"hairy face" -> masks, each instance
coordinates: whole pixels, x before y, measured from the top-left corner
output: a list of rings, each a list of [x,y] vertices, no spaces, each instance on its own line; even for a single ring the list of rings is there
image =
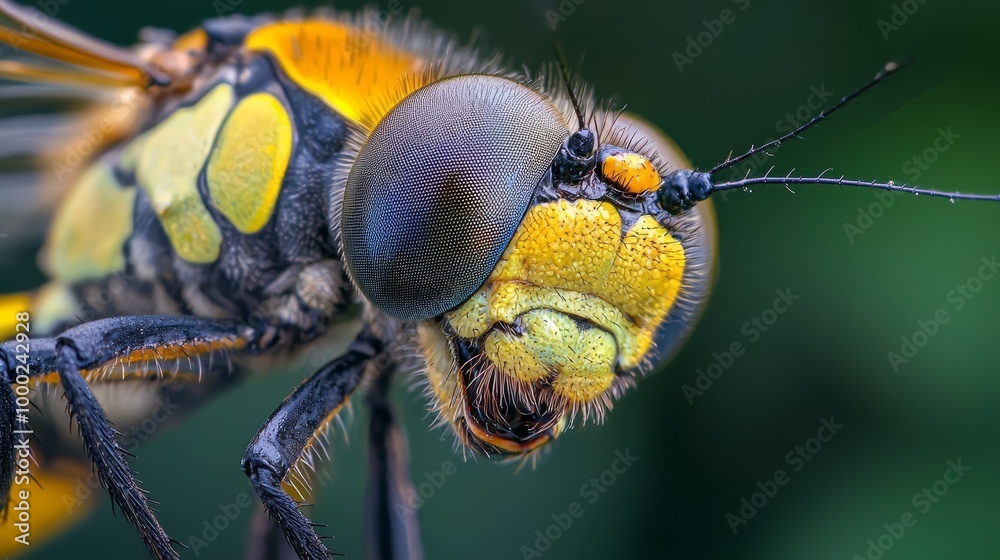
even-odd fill
[[[365,140],[347,178],[341,207],[340,230],[345,259],[354,283],[373,306],[400,321],[415,324],[435,409],[463,443],[482,453],[517,455],[532,451],[560,434],[578,416],[600,420],[615,399],[634,383],[635,378],[671,350],[689,329],[711,282],[711,206],[670,214],[658,193],[669,168],[685,166],[670,142],[650,127],[623,115],[593,118],[595,132],[581,121],[556,95],[508,78],[470,74],[443,79],[410,93],[379,122]]]
[[[635,142],[639,124],[627,122],[629,147],[605,143],[598,151],[594,171],[573,184],[560,184],[556,173],[551,183],[542,184],[511,240],[486,281],[470,298],[441,316],[419,323],[418,333],[432,397],[442,421],[451,425],[461,442],[485,454],[517,455],[531,452],[560,435],[576,417],[601,421],[614,400],[633,384],[637,376],[665,356],[690,325],[696,312],[691,304],[695,291],[706,290],[711,274],[704,220],[712,213],[710,208],[672,217],[654,202],[659,178],[655,145],[671,150],[667,142]]]

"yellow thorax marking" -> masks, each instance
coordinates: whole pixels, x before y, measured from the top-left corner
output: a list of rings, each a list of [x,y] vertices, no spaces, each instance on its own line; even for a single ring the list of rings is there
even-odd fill
[[[529,210],[503,256],[484,286],[465,303],[447,315],[458,336],[469,338],[483,336],[495,322],[512,323],[516,318],[534,310],[554,310],[563,314],[585,318],[615,336],[619,364],[626,368],[636,367],[650,348],[656,331],[677,297],[685,268],[684,249],[664,226],[645,214],[623,235],[620,213],[609,203],[581,199],[574,202],[564,200],[536,205]],[[562,344],[577,346],[586,341],[604,344],[588,335],[577,338],[579,333],[550,322],[548,326],[561,331]],[[549,349],[539,348],[534,351],[542,358]],[[524,319],[537,322],[537,317],[525,315]],[[492,331],[491,336],[504,334]]]
[[[223,127],[207,168],[206,175],[212,203],[241,233],[255,234],[267,224],[275,208],[292,149],[292,123],[280,101],[270,94],[258,93],[243,99],[234,110]]]
[[[134,164],[138,183],[148,194],[153,209],[159,218],[177,254],[189,263],[203,264],[214,262],[219,256],[222,240],[221,233],[205,205],[198,190],[198,176],[210,153],[218,131],[234,102],[233,88],[227,84],[217,86],[195,105],[177,110],[157,126],[134,141],[124,155],[123,166]]]
[[[403,98],[411,92],[433,81],[428,62],[396,47],[370,32],[337,22],[312,20],[300,22],[284,22],[268,25],[254,31],[246,38],[246,47],[251,50],[269,52],[277,59],[283,70],[295,83],[322,99],[341,115],[368,130],[372,130],[382,117]]]
[[[124,245],[133,230],[133,210],[136,193],[135,188],[122,188],[115,178],[110,167],[103,163],[96,163],[85,170],[77,180],[60,207],[50,230],[43,256],[44,267],[50,275],[64,281],[78,281],[99,278],[120,270],[124,267]]]

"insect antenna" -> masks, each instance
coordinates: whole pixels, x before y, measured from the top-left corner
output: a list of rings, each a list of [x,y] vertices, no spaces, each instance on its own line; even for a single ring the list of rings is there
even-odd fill
[[[924,195],[932,197],[948,198],[954,200],[1000,201],[1000,194],[975,194],[941,191],[895,184],[891,181],[887,182],[853,180],[843,178],[824,177],[822,175],[814,177],[773,177],[765,176],[712,184],[712,191],[719,192],[763,184],[781,184],[785,185],[800,184],[829,185],[845,186],[880,189],[917,195]]]
[[[586,124],[586,119],[573,86],[571,77],[561,45],[556,40],[555,47],[560,74],[578,121],[579,128],[567,138],[553,162],[553,178],[558,181],[577,182],[581,180],[594,170],[596,163],[596,149],[597,139],[594,133]]]
[[[560,43],[555,42],[555,48],[558,66],[560,70],[561,76],[568,95],[577,117],[580,130],[586,128],[586,121],[577,96],[572,84],[572,79],[567,64],[565,55]]]
[[[734,158],[730,156],[723,162],[710,169],[708,173],[713,174],[739,163],[757,154],[775,147],[792,138],[797,137],[806,130],[814,126],[862,94],[875,86],[901,68],[899,64],[889,61],[869,82],[849,93],[832,106],[822,111],[814,117],[794,130],[774,140],[757,147],[753,147],[743,154]]]
[[[770,171],[759,177],[745,177],[740,180],[716,182],[713,176],[720,171],[776,146],[787,140],[798,136],[804,131],[820,122],[898,70],[901,66],[890,61],[869,81],[791,132],[758,147],[754,147],[738,157],[728,156],[726,160],[707,171],[676,170],[663,177],[663,184],[657,194],[660,206],[672,214],[677,214],[686,210],[715,193],[739,189],[747,189],[753,185],[780,184],[790,190],[788,185],[823,185],[879,189],[910,194],[949,199],[953,202],[957,200],[1000,201],[1000,194],[973,194],[943,191],[874,180],[870,181],[825,176],[829,169],[816,176],[792,176],[792,172],[784,176],[770,176]]]

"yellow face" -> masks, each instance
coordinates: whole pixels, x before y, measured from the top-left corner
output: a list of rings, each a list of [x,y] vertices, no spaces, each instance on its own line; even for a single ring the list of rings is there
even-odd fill
[[[516,455],[530,452],[558,436],[581,413],[584,420],[602,420],[607,408],[657,356],[656,344],[669,320],[689,320],[686,315],[671,316],[692,276],[684,277],[690,261],[675,227],[690,218],[669,216],[640,201],[653,199],[660,177],[647,156],[624,149],[608,151],[597,165],[597,172],[584,179],[585,192],[603,193],[594,197],[558,197],[534,202],[492,273],[471,298],[442,316],[418,325],[419,344],[427,363],[427,374],[442,423],[450,423],[462,442],[486,454]]]
[[[340,231],[346,265],[357,289],[374,308],[398,321],[415,324],[432,400],[443,424],[450,425],[462,443],[484,454],[519,455],[533,451],[571,426],[577,415],[600,422],[613,401],[681,341],[707,295],[711,268],[706,231],[712,230],[698,207],[675,215],[668,212],[660,192],[665,172],[688,166],[661,134],[625,115],[608,115],[599,133],[581,122],[572,129],[572,110],[560,110],[555,98],[509,78],[466,73],[437,81],[410,93],[381,119],[363,143],[347,177],[341,207]]]

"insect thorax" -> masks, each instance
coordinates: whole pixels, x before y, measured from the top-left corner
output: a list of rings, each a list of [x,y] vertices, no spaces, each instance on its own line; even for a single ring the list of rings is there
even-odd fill
[[[287,41],[298,41],[300,32],[314,35],[309,57],[344,51],[339,42],[358,40],[347,35],[348,25],[328,21],[247,28],[247,37],[233,37],[232,28],[214,38],[211,24],[176,41],[203,60],[183,89],[151,95],[141,103],[119,104],[108,110],[110,122],[129,120],[131,131],[122,141],[104,143],[91,159],[61,172],[72,187],[52,227],[43,258],[44,267],[54,277],[55,313],[68,311],[64,302],[108,291],[107,277],[116,278],[114,301],[97,307],[87,304],[91,316],[144,311],[239,317],[281,323],[302,331],[296,336],[311,337],[344,307],[346,281],[332,224],[351,158],[351,138],[373,119],[355,89],[323,83],[317,69],[293,58]],[[347,72],[333,79],[356,84],[358,77]],[[352,55],[387,56],[370,47]]]

